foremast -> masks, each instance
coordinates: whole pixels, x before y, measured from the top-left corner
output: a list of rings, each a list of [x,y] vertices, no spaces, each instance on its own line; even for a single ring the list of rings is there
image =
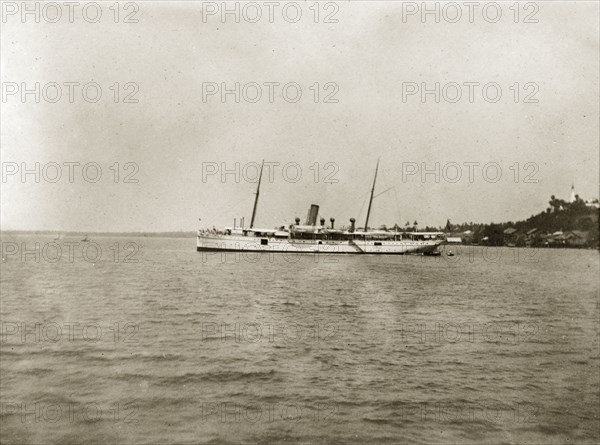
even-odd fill
[[[261,164],[261,166],[258,184],[254,203],[253,210],[250,223],[250,229],[252,229],[253,228],[256,214],[258,201],[259,199],[260,187],[261,183],[264,164],[264,159]]]
[[[379,163],[380,159],[378,158],[373,182],[370,197],[367,213],[366,218],[364,231],[366,232],[368,229],[368,225],[371,209],[374,196],[374,192],[376,183],[377,176]]]

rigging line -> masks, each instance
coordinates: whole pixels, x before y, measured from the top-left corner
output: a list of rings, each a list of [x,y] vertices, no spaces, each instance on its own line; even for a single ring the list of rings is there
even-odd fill
[[[398,222],[394,224],[398,224],[401,225],[402,221],[401,219],[401,215],[400,211],[399,204],[398,196],[396,187],[394,187],[393,190],[394,190],[395,200],[396,211],[398,219]]]
[[[376,198],[381,195],[395,188],[396,187],[391,187],[379,193],[372,198]]]
[[[357,222],[361,219],[362,213],[363,210],[365,205],[367,196],[370,195],[370,192],[364,196],[360,211],[359,210],[359,214],[356,217]]]
[[[399,223],[401,223],[401,216],[400,212],[398,194],[396,185],[393,185],[374,196],[377,197],[393,189],[395,201],[395,213],[394,217],[399,218]],[[382,173],[382,182],[389,184],[387,181],[389,179],[388,170],[383,166]],[[392,183],[393,184],[393,180]]]
[[[360,215],[357,216],[353,215],[353,210],[349,208],[352,207],[348,204],[346,204],[338,208],[339,211],[343,213],[349,213],[354,217],[358,219]],[[363,195],[360,195],[356,198],[358,199],[362,198],[363,200],[363,208],[364,206],[364,199],[371,193],[369,192],[368,192]],[[362,211],[362,206],[361,208],[361,213]]]
[[[396,185],[392,185],[392,186],[377,194],[374,198],[384,194],[393,189],[395,200],[395,213],[394,217],[399,219],[399,223],[395,222],[394,224],[398,224],[401,223],[401,217],[399,203],[398,194]],[[382,169],[382,183],[390,184],[387,181],[389,177],[387,170],[384,165]]]
[[[387,168],[386,170],[385,164],[380,170],[380,183],[384,185],[390,184],[388,182]],[[375,195],[374,195],[373,199],[374,199],[386,193],[394,188],[394,186],[391,186],[380,192]]]

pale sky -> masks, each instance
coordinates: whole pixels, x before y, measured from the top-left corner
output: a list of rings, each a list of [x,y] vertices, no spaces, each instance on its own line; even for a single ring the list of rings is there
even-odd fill
[[[524,219],[545,209],[551,194],[567,200],[572,182],[585,200],[599,196],[599,18],[598,2],[538,2],[537,23],[522,23],[529,11],[522,10],[516,24],[510,2],[502,2],[502,19],[489,24],[478,9],[471,24],[467,16],[454,23],[404,15],[402,2],[339,2],[337,12],[320,4],[319,23],[314,22],[313,2],[297,2],[304,14],[297,23],[288,23],[281,14],[282,1],[271,24],[265,16],[254,24],[241,17],[202,16],[222,2],[138,2],[137,23],[122,23],[128,11],[120,11],[119,24],[106,2],[99,23],[88,23],[77,10],[72,24],[67,17],[48,24],[55,12],[48,10],[39,22],[3,12],[1,39],[1,76],[4,94],[13,86],[97,82],[103,95],[95,104],[83,99],[80,86],[70,104],[66,85],[57,103],[18,94],[3,96],[1,107],[1,156],[5,174],[13,166],[55,163],[62,165],[62,177],[56,184],[29,176],[5,175],[1,188],[1,221],[3,230],[162,231],[197,229],[199,217],[205,226],[231,225],[234,217],[250,220],[256,183],[215,175],[202,179],[203,162],[233,169],[236,163],[279,162],[273,181],[264,180],[255,225],[271,227],[291,223],[296,215],[304,221],[310,203],[320,204],[322,216],[344,225],[354,215],[362,225],[377,158],[382,157],[376,194],[392,188],[374,200],[370,226],[418,220],[421,225],[443,225],[449,217],[454,222],[497,222]],[[258,102],[222,100],[218,94],[203,99],[203,82],[229,85],[272,82],[300,84],[303,95],[297,103],[285,102],[278,87],[270,104],[266,85]],[[462,85],[463,97],[456,103],[415,95],[403,98],[403,83],[433,88],[436,83],[495,82],[502,88],[502,98],[494,104],[486,101],[477,87],[472,104],[468,99],[468,88]],[[432,170],[437,162],[453,179],[456,164],[462,166],[462,178],[455,183],[418,174],[402,178],[402,171],[423,164]],[[97,183],[86,183],[78,166],[71,184],[65,162],[99,163],[103,174]],[[281,166],[296,162],[303,170],[298,183],[285,182]],[[491,162],[501,167],[503,176],[495,183],[485,181],[481,167]],[[137,103],[123,103],[126,82],[138,84]],[[136,183],[123,183],[127,162],[137,163]],[[335,86],[323,90],[327,82],[337,85],[336,103],[322,103]],[[538,103],[524,103],[525,96],[533,91]],[[111,166],[119,162],[120,174],[117,184]],[[114,83],[119,82],[119,103],[114,103]],[[319,82],[319,103],[314,102],[314,83]],[[471,183],[467,163],[477,163]],[[324,176],[331,172],[338,183],[325,183]],[[337,23],[323,23],[326,15],[333,13]],[[518,104],[514,99],[514,83],[519,82]],[[315,183],[315,162],[320,166],[319,182]],[[525,183],[529,172],[538,183]],[[267,15],[265,2],[256,2]]]

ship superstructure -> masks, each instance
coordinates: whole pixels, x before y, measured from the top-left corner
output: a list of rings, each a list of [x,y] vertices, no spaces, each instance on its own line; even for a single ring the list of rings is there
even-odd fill
[[[432,253],[444,240],[442,232],[403,232],[396,230],[370,230],[368,225],[373,201],[379,164],[378,160],[375,171],[364,228],[356,228],[355,219],[351,218],[349,227],[340,230],[335,227],[335,219],[331,217],[327,226],[325,218],[318,220],[319,206],[312,203],[304,225],[300,225],[300,218],[296,218],[293,224],[273,229],[255,228],[254,223],[259,199],[263,168],[261,167],[251,220],[249,227],[245,227],[242,218],[240,226],[227,227],[221,230],[199,230],[197,236],[197,251],[238,251],[261,252],[341,254],[385,254]]]

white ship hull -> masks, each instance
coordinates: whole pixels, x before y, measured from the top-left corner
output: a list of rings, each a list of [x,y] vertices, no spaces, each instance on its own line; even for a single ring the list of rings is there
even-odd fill
[[[349,254],[394,254],[429,253],[435,250],[443,242],[439,240],[366,240],[362,239],[348,240],[306,240],[270,237],[255,237],[231,235],[209,234],[202,233],[197,235],[197,251],[235,251],[258,252],[298,253]]]
[[[294,254],[407,254],[415,253],[430,254],[440,254],[435,250],[443,241],[440,232],[417,232],[415,223],[415,230],[410,232],[399,232],[396,224],[393,232],[386,229],[385,226],[378,230],[369,230],[369,218],[374,195],[379,161],[378,159],[365,221],[364,228],[355,228],[355,218],[350,218],[350,227],[334,229],[335,218],[330,218],[331,226],[325,226],[326,219],[322,216],[319,220],[319,205],[311,204],[305,225],[300,225],[300,218],[296,216],[294,224],[286,224],[274,229],[259,229],[254,226],[264,162],[261,167],[250,225],[246,228],[243,217],[239,227],[234,220],[233,227],[218,230],[213,226],[213,230],[199,230],[197,234],[197,250],[204,252],[256,252]]]

